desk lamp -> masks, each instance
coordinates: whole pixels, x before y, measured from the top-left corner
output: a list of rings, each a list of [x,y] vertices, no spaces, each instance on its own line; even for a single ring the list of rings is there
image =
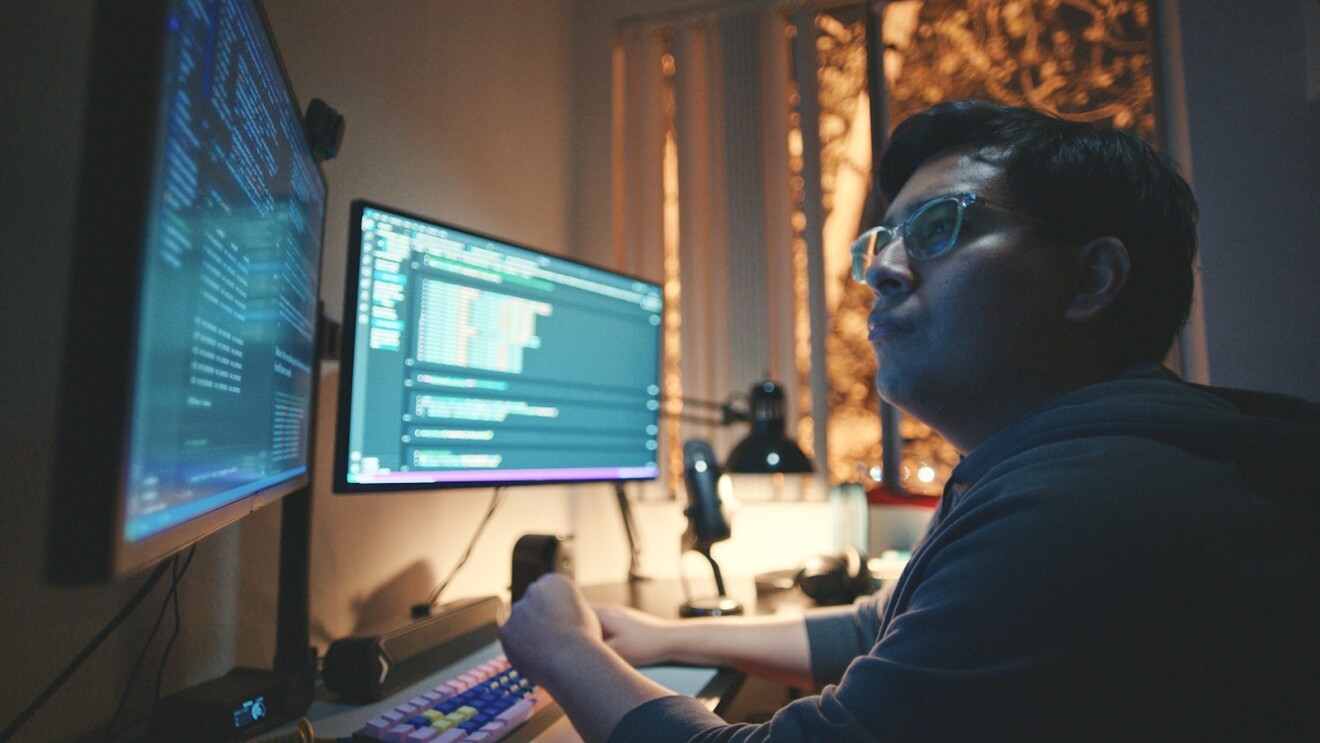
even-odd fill
[[[751,423],[751,430],[748,436],[738,443],[731,452],[726,463],[729,471],[733,473],[754,473],[765,474],[788,473],[809,473],[813,471],[812,463],[797,444],[785,436],[785,398],[783,392],[773,381],[765,380],[750,389],[748,418]]]
[[[785,436],[786,403],[782,389],[774,382],[768,379],[752,385],[745,404],[740,405],[735,395],[723,403],[685,397],[680,398],[683,405],[713,409],[720,411],[719,417],[689,414],[685,412],[668,413],[685,421],[713,426],[729,426],[736,423],[746,422],[751,424],[751,431],[732,449],[727,462],[728,472],[752,474],[809,473],[815,471],[812,462],[795,442]]]

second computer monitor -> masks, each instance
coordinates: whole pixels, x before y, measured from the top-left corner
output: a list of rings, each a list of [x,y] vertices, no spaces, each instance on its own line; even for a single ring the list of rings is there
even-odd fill
[[[345,302],[344,347],[334,469],[334,490],[351,492],[496,485],[653,479],[658,473],[662,289],[659,285],[374,203],[357,200],[351,210],[349,275]]]
[[[47,577],[62,584],[108,581],[152,565],[262,506],[308,485],[316,369],[316,336],[326,185],[260,5],[250,0],[199,3],[182,0],[144,0],[132,3],[99,3],[78,208],[77,236],[72,246],[57,451],[51,498]]]

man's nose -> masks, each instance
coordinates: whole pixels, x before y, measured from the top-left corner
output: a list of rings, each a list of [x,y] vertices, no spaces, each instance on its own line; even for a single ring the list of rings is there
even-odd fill
[[[877,245],[876,252],[867,269],[867,283],[878,297],[909,291],[913,285],[914,277],[911,271],[910,261],[900,235],[883,245]]]

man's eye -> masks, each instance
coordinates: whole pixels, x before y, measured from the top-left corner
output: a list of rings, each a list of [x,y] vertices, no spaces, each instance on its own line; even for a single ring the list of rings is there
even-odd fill
[[[926,215],[918,223],[911,226],[911,231],[916,238],[923,242],[932,242],[947,238],[952,232],[956,223],[956,219],[943,215]]]

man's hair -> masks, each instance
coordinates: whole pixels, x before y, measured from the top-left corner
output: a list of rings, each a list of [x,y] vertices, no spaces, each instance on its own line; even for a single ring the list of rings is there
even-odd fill
[[[1110,360],[1120,365],[1139,359],[1161,362],[1188,315],[1193,293],[1197,208],[1191,189],[1171,160],[1139,138],[1117,130],[1064,120],[1035,111],[982,101],[968,100],[943,103],[908,118],[896,128],[880,162],[880,189],[891,202],[914,172],[931,157],[952,150],[971,150],[1002,166],[1015,205],[1043,224],[1046,232],[1079,244],[1104,235],[1120,239],[1130,255],[1131,271],[1127,284],[1102,318]]]

